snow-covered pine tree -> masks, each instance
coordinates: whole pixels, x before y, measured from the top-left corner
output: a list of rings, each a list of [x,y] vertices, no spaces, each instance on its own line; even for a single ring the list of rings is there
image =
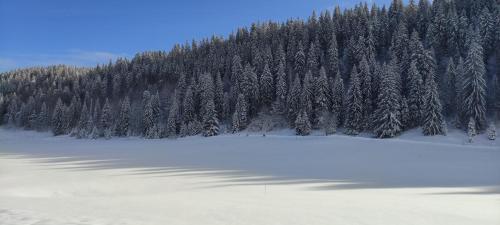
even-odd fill
[[[456,108],[456,93],[455,89],[456,83],[456,67],[452,57],[451,59],[450,57],[444,76],[444,84],[441,93],[444,93],[443,100],[444,98],[444,104],[445,102],[444,109],[445,115],[449,116],[453,114],[453,113]]]
[[[401,116],[401,120],[400,118],[401,124],[403,129],[408,129],[408,125],[410,120],[410,116],[407,98],[403,97],[401,103],[401,112],[400,110]]]
[[[494,123],[495,122],[491,122],[488,128],[487,135],[488,133],[488,139],[491,140],[495,140],[496,138],[496,127]]]
[[[273,95],[274,85],[273,77],[268,64],[264,64],[264,68],[259,80],[260,100],[263,106],[265,107],[269,107],[273,100]]]
[[[64,134],[65,132],[63,119],[64,117],[64,106],[61,99],[59,98],[54,109],[52,117],[52,131],[55,136]]]
[[[157,134],[156,135],[157,131],[155,130],[156,126],[155,127],[156,124],[154,120],[153,112],[153,108],[151,102],[151,100],[150,100],[145,103],[143,111],[143,117],[144,135],[145,138],[150,139],[154,138]]]
[[[238,97],[234,112],[232,118],[232,133],[237,132],[245,129],[247,125],[248,115],[248,104],[247,104],[245,96],[241,93]]]
[[[465,117],[467,118],[471,117],[474,118],[477,132],[486,128],[486,83],[484,77],[485,71],[485,67],[483,59],[483,50],[481,46],[476,32],[474,32],[470,38],[470,45],[471,43],[464,65],[464,72],[463,89],[462,93],[463,97],[463,107],[465,111]]]
[[[183,101],[183,112],[182,114],[183,124],[187,124],[195,119],[195,109],[193,91],[193,87],[191,83],[187,88],[186,91]]]
[[[118,120],[115,131],[117,136],[121,137],[126,136],[128,136],[130,131],[130,116],[131,110],[130,101],[127,95],[122,102],[119,115]]]
[[[295,74],[301,77],[305,74],[306,64],[304,50],[303,46],[301,41],[300,40],[297,46],[297,52],[295,53],[294,62],[294,70]]]
[[[316,76],[317,76],[318,66],[319,65],[317,51],[316,47],[314,42],[311,42],[310,45],[307,58],[307,70],[314,74]]]
[[[217,114],[213,100],[214,99],[208,99],[208,101],[206,105],[204,110],[205,114],[203,116],[203,135],[206,137],[215,136],[219,134],[219,122],[217,118]]]
[[[102,109],[101,118],[101,122],[102,136],[107,139],[110,139],[112,135],[113,125],[113,119],[112,110],[108,99],[106,97],[105,103]]]
[[[426,82],[425,95],[423,122],[423,127],[422,127],[424,135],[445,135],[444,130],[442,126],[444,119],[441,113],[442,109],[441,103],[439,97],[436,81],[435,83],[434,79],[432,74]]]
[[[151,102],[153,113],[153,120],[158,129],[162,117],[161,114],[161,110],[159,93],[157,90],[155,94],[151,97]]]
[[[327,121],[327,117],[329,106],[330,101],[331,103],[331,98],[330,94],[331,92],[326,74],[324,67],[321,67],[319,74],[321,75],[316,79],[313,97],[314,98],[313,111],[314,109],[313,122],[313,127],[317,127],[317,128],[325,126]]]
[[[469,120],[467,128],[468,142],[470,143],[474,142],[473,141],[474,136],[476,136],[476,123],[474,118],[473,117],[469,117]]]
[[[367,60],[365,56],[363,56],[361,61],[359,65],[359,78],[361,82],[362,100],[363,110],[362,115],[362,130],[371,130],[371,116],[373,112],[372,81],[372,76],[370,68]]]
[[[288,116],[290,123],[293,128],[295,121],[295,120],[300,110],[300,98],[302,90],[302,87],[300,81],[300,79],[297,75],[288,95],[287,100],[288,112]]]
[[[335,32],[333,32],[333,34],[330,40],[329,46],[327,51],[327,55],[328,73],[329,73],[331,77],[335,76],[339,70],[339,60],[337,42],[337,38],[335,34]]]
[[[39,113],[37,119],[37,128],[35,128],[39,131],[43,131],[47,129],[49,124],[49,112],[45,102],[43,102]]]
[[[223,118],[224,108],[224,97],[223,84],[221,76],[222,75],[218,72],[217,72],[215,77],[214,84],[214,103],[216,107],[216,111],[218,112],[218,117],[221,121]],[[179,103],[181,103],[182,99],[181,97]]]
[[[350,85],[348,90],[346,99],[347,103],[347,108],[345,114],[345,123],[344,125],[346,129],[344,133],[351,135],[355,135],[359,134],[362,130],[363,114],[363,106],[361,88],[361,83],[359,79],[358,74],[357,68],[355,65],[351,71]]]
[[[337,72],[335,76],[335,78],[332,90],[332,97],[331,110],[333,114],[337,117],[337,125],[342,123],[342,111],[344,104],[344,84],[340,74]]]
[[[295,127],[296,133],[297,135],[306,136],[310,134],[311,130],[311,125],[309,120],[309,116],[307,114],[306,110],[301,110],[297,117],[295,121]]]
[[[166,135],[169,137],[176,137],[177,135],[178,126],[180,117],[180,112],[179,101],[180,101],[178,93],[176,89],[172,97],[172,102],[170,106],[169,112],[167,120],[166,131]],[[187,99],[187,94],[186,97]]]
[[[89,120],[90,114],[86,104],[83,104],[80,116],[76,129],[75,136],[78,138],[88,138],[88,136],[91,131],[86,129],[88,128],[87,123]]]
[[[402,130],[402,125],[400,119],[400,110],[399,99],[401,98],[400,93],[397,87],[397,74],[396,63],[392,59],[390,64],[386,66],[384,64],[385,72],[381,78],[381,82],[378,99],[377,105],[377,109],[374,115],[374,132],[377,138],[388,138],[396,136],[400,134]]]
[[[409,128],[413,128],[421,125],[422,119],[423,110],[424,94],[423,82],[422,77],[416,66],[416,60],[412,60],[408,74],[408,98],[407,96],[408,103],[409,115],[409,119],[408,123],[406,127]]]
[[[287,80],[285,72],[285,66],[281,61],[278,66],[277,74],[276,75],[277,79],[276,84],[276,101],[274,105],[273,106],[273,111],[277,114],[285,114],[286,112],[285,107],[286,109],[287,93],[287,84],[286,80]]]

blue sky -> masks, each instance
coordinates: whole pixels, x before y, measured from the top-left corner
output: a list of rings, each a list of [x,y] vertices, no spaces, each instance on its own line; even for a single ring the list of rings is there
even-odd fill
[[[313,10],[320,11],[333,8],[336,4],[342,7],[350,7],[363,0],[263,0],[241,1],[221,0],[217,1],[199,0],[163,0],[106,0],[0,0],[0,72],[20,67],[66,63],[81,66],[91,66],[120,57],[132,57],[135,53],[148,50],[168,50],[175,44],[193,40],[198,40],[215,34],[225,36],[238,27],[247,26],[256,21],[283,21],[289,18],[307,18]],[[387,3],[391,0],[376,0],[377,3]]]

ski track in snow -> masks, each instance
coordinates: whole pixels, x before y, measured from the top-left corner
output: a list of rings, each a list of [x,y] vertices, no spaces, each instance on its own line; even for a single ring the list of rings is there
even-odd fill
[[[191,137],[178,139],[146,140],[138,138],[120,138],[109,140],[79,140],[68,137],[54,137],[47,133],[0,129],[0,225],[82,225],[239,224],[243,225],[270,224],[336,224],[359,225],[365,224],[494,225],[500,224],[500,141],[488,141],[484,135],[476,137],[473,144],[465,143],[466,138],[462,131],[451,130],[447,136],[423,137],[418,129],[410,131],[397,138],[385,140],[374,139],[365,134],[355,137],[340,135],[321,137],[319,131],[308,137],[297,137],[289,130],[270,132],[264,137],[257,133],[218,136],[213,138]]]

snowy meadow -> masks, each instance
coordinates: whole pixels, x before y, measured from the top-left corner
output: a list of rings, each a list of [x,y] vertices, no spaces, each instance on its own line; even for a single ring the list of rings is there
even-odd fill
[[[477,136],[475,143],[467,144],[464,132],[451,130],[446,137],[425,137],[416,129],[394,139],[378,139],[339,135],[298,137],[290,130],[271,132],[264,137],[256,133],[220,136],[205,138],[199,136],[175,139],[148,140],[137,138],[117,138],[109,140],[80,140],[65,136],[54,137],[48,133],[0,129],[0,225],[46,224],[51,225],[69,224],[90,225],[126,224],[378,224],[498,224],[500,217],[500,142],[487,140],[486,136]]]

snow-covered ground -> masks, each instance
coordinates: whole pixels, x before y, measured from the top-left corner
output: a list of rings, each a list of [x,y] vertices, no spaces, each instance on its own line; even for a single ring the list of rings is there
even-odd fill
[[[421,224],[432,225],[500,225],[500,141],[487,141],[484,135],[476,137],[475,144],[464,144],[465,136],[462,131],[451,131],[447,137],[422,137],[417,129],[395,139],[383,140],[361,137],[349,137],[345,135],[296,137],[289,131],[272,132],[265,137],[257,134],[224,135],[210,138],[192,137],[173,140],[144,140],[137,138],[102,140],[79,140],[68,137],[53,137],[47,133],[41,133],[0,129],[0,225],[141,225],[226,224],[271,225],[275,224],[298,225],[332,224],[353,225]]]

